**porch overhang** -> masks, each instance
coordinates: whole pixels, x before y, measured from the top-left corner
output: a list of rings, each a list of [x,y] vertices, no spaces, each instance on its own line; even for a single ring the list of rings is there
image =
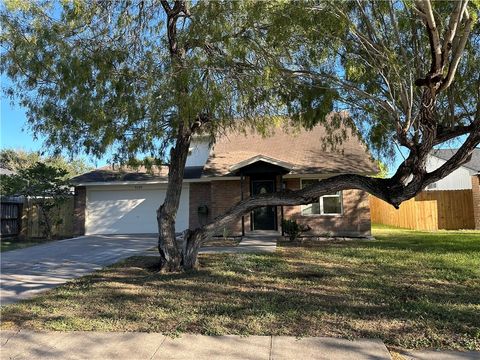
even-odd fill
[[[262,155],[258,155],[240,162],[231,166],[230,168],[231,174],[236,175],[247,175],[245,176],[256,174],[279,174],[284,175],[290,173],[294,167],[293,164],[288,163],[280,160],[268,157]]]

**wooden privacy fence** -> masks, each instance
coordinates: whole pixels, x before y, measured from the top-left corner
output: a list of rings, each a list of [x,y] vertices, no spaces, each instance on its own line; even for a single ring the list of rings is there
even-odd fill
[[[2,196],[0,201],[1,209],[0,208],[1,228],[0,233],[1,237],[5,237],[14,236],[18,235],[21,229],[21,218],[23,199],[19,198],[11,197],[4,197]]]
[[[382,224],[417,230],[427,230],[432,231],[442,229],[450,230],[465,229],[474,229],[473,195],[471,190],[439,190],[435,191],[425,191],[419,194],[415,197],[401,204],[398,210],[389,204],[373,196],[370,196],[370,203],[371,219],[372,223]]]
[[[69,197],[56,209],[52,210],[52,217],[55,223],[57,219],[62,220],[57,224],[53,224],[52,227],[52,235],[55,237],[69,237],[73,235],[73,231],[74,201],[73,197]],[[43,237],[42,226],[42,214],[39,208],[35,204],[33,199],[26,199],[23,206],[21,235],[28,238],[34,238]]]

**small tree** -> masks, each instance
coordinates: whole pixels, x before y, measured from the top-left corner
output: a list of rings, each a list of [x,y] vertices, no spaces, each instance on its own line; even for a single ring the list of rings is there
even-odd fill
[[[94,169],[86,163],[83,159],[79,158],[68,159],[60,155],[43,155],[37,151],[28,151],[10,148],[0,149],[0,167],[16,172],[22,169],[26,169],[34,166],[38,162],[40,162],[53,167],[66,170],[66,178],[76,176],[91,170]]]
[[[28,168],[19,170],[18,173],[11,175],[1,175],[0,184],[0,191],[2,195],[20,195],[33,200],[35,205],[41,212],[40,223],[43,235],[50,240],[53,234],[53,227],[60,224],[63,220],[58,215],[60,207],[71,193],[69,183],[64,179],[67,174],[67,170],[58,168],[38,162]]]

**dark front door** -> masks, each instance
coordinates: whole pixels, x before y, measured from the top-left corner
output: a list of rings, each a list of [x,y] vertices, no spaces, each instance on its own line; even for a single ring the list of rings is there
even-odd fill
[[[255,209],[252,214],[253,220],[253,230],[275,230],[275,207],[271,206],[268,206]],[[252,180],[252,195],[255,195],[265,193],[270,193],[274,192],[274,180]]]

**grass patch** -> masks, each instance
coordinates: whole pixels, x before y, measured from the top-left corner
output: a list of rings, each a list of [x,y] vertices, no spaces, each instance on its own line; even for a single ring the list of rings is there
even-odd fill
[[[3,239],[3,237],[0,241],[0,252],[10,251],[13,250],[25,248],[46,243],[54,240],[43,239],[39,238],[37,239],[33,239],[21,240],[17,238],[7,238]]]
[[[172,335],[184,332],[212,335],[228,334],[255,335],[330,336],[349,338],[381,338],[387,345],[407,348],[480,349],[480,232],[446,232],[432,233],[375,227],[375,240],[333,241],[280,246],[275,254],[212,254],[200,256],[200,270],[189,273],[160,275],[157,271],[157,259],[153,257],[134,257],[98,272],[71,282],[34,299],[3,307],[1,312],[3,329],[20,327],[41,330],[157,331]]]

